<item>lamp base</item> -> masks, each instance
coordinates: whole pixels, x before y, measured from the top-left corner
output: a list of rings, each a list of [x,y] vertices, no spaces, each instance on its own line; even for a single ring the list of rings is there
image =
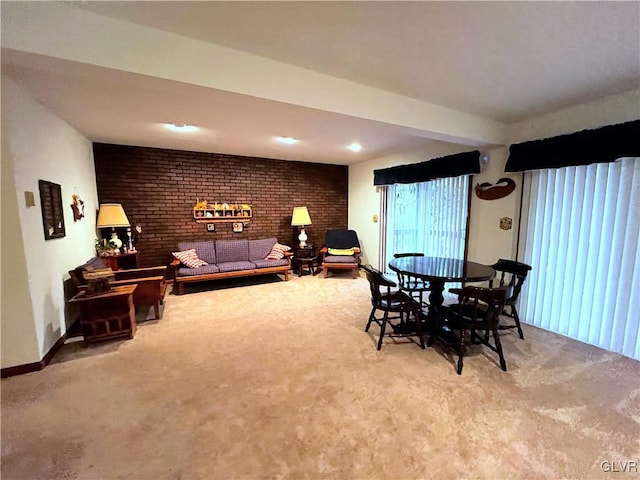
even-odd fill
[[[117,232],[113,231],[110,238],[109,243],[114,244],[116,248],[119,252],[121,248],[123,244],[123,242],[118,237]]]
[[[302,228],[298,237],[299,243],[299,248],[305,248],[307,244],[306,243],[307,238],[308,238],[304,229],[305,228]]]

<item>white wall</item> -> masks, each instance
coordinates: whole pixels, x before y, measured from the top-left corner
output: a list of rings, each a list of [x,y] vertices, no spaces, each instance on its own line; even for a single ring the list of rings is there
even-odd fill
[[[474,261],[485,264],[492,264],[500,258],[515,259],[517,234],[517,226],[519,219],[519,210],[522,175],[504,174],[504,168],[508,155],[508,149],[503,147],[490,150],[488,163],[484,165],[481,173],[473,176],[473,192],[471,196],[468,255],[468,259]],[[503,199],[491,200],[483,200],[477,197],[475,190],[475,185],[485,183],[495,184],[502,178],[512,178],[516,184],[516,190]],[[512,218],[512,227],[509,231],[500,229],[500,220],[504,217]]]
[[[91,142],[33,98],[17,81],[3,74],[2,81],[2,201],[2,357],[2,368],[39,361],[66,331],[63,283],[68,277],[68,271],[87,260],[95,253],[94,248],[97,195]],[[66,237],[44,241],[38,185],[40,179],[61,184]],[[85,202],[85,218],[74,224],[71,206],[73,193],[78,193]],[[34,192],[36,207],[27,208],[24,191]]]
[[[532,118],[525,121],[508,126],[508,137],[511,143],[517,143],[572,133],[587,129],[593,129],[603,126],[616,124],[640,119],[640,88],[628,92],[604,98],[596,101],[568,108],[544,115]]]

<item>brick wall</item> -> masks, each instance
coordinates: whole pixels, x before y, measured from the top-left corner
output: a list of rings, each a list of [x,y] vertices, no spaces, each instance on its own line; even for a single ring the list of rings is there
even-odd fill
[[[308,243],[319,246],[323,245],[326,230],[330,228],[346,228],[348,219],[348,167],[344,166],[151,148],[93,143],[99,203],[121,203],[131,223],[142,227],[142,234],[136,246],[139,251],[139,266],[167,265],[179,241],[242,238],[253,239],[275,236],[281,242],[292,246],[297,233],[290,224],[293,207],[303,205],[308,207],[313,224],[307,228]],[[253,217],[242,233],[232,233],[232,223],[215,223],[215,232],[208,232],[205,225],[194,222],[192,213],[196,199],[222,203],[248,203],[252,205]],[[118,236],[126,242],[126,230],[121,230]]]

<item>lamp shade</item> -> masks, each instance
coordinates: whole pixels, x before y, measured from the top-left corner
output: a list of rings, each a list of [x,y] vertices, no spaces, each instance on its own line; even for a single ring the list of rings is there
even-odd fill
[[[292,216],[291,225],[294,226],[303,226],[312,224],[307,207],[305,205],[300,207],[294,207]]]
[[[121,204],[109,203],[105,204],[101,204],[100,207],[97,220],[97,228],[114,227],[129,227],[130,224]]]

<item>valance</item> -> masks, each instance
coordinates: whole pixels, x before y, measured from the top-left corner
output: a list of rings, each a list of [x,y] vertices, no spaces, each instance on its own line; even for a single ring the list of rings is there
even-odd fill
[[[477,151],[467,152],[436,158],[431,160],[413,164],[401,165],[379,170],[374,170],[374,185],[387,185],[399,183],[403,184],[425,182],[439,178],[454,177],[476,173],[480,173],[480,152],[476,150]]]
[[[584,130],[576,133],[511,145],[509,149],[510,154],[505,167],[505,172],[516,172],[573,166],[612,162],[623,157],[640,157],[640,120],[620,124],[612,125],[592,130]]]

